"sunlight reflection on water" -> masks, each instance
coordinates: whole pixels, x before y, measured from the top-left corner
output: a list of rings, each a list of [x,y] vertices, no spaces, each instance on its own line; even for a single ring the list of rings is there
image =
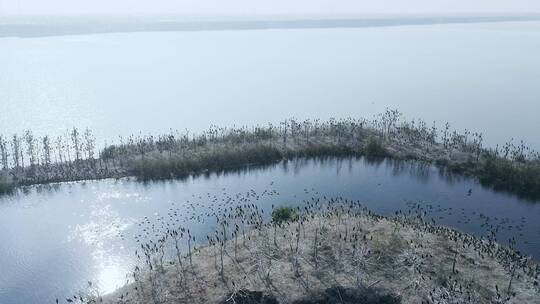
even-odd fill
[[[104,294],[122,285],[137,261],[134,252],[146,238],[154,240],[163,235],[149,228],[160,219],[169,220],[172,212],[174,222],[190,228],[200,241],[215,228],[215,217],[204,218],[209,209],[224,207],[224,202],[238,194],[257,193],[272,189],[279,194],[252,202],[267,210],[271,204],[298,204],[314,195],[341,196],[359,200],[378,213],[391,214],[397,209],[403,209],[409,201],[435,205],[435,209],[449,207],[468,213],[466,223],[458,212],[451,215],[444,211],[442,223],[473,233],[482,234],[486,230],[480,226],[485,220],[477,216],[482,213],[492,218],[508,218],[507,225],[519,226],[521,236],[517,236],[515,230],[501,231],[501,239],[516,236],[525,252],[540,256],[539,238],[540,234],[540,222],[533,220],[540,216],[540,204],[534,204],[503,193],[497,193],[482,187],[471,178],[447,176],[431,166],[408,162],[383,161],[375,163],[360,159],[331,159],[311,160],[300,159],[262,168],[202,176],[187,179],[143,184],[129,179],[93,181],[60,184],[49,187],[37,186],[0,200],[0,244],[0,269],[7,270],[0,272],[0,303],[18,303],[12,299],[25,299],[26,303],[35,303],[39,299],[54,299],[84,288],[89,280],[94,282]],[[472,196],[467,196],[468,189],[472,189]],[[143,235],[141,242],[134,238]],[[33,293],[27,292],[31,285]]]
[[[141,196],[137,193],[124,193],[120,191],[102,193],[92,204],[88,222],[76,225],[72,234],[68,237],[68,241],[72,241],[76,239],[82,240],[88,247],[91,252],[90,255],[94,265],[97,281],[100,292],[105,294],[111,292],[125,284],[127,269],[131,264],[127,263],[116,255],[118,251],[124,251],[124,246],[118,240],[124,241],[124,232],[128,230],[137,221],[134,218],[122,216],[116,211],[112,207],[111,203],[101,204],[104,202],[121,198],[138,198]]]
[[[110,293],[121,287],[125,284],[126,280],[126,274],[130,271],[125,269],[125,264],[119,259],[108,259],[106,262],[102,263],[98,266],[98,285],[101,293],[106,294]]]

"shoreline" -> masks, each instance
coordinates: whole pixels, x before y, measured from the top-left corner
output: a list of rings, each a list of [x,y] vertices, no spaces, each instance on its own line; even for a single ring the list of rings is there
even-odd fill
[[[86,180],[128,177],[133,176],[142,181],[182,178],[207,172],[219,172],[244,168],[248,166],[262,166],[296,158],[345,157],[389,158],[395,160],[412,160],[434,165],[455,174],[461,174],[474,177],[484,186],[499,191],[506,192],[531,201],[540,200],[540,153],[531,150],[522,143],[518,145],[509,143],[495,149],[482,147],[482,133],[462,134],[450,130],[448,126],[443,130],[428,127],[423,121],[417,124],[401,120],[399,112],[388,111],[375,120],[355,119],[332,120],[325,122],[288,120],[277,126],[272,125],[229,129],[215,127],[198,135],[193,135],[174,133],[157,136],[136,137],[132,136],[118,143],[106,147],[95,154],[94,150],[85,150],[87,146],[93,149],[94,145],[87,129],[84,143],[80,130],[74,129],[68,138],[63,138],[63,145],[55,149],[51,147],[50,139],[42,140],[48,142],[49,150],[36,152],[32,165],[24,162],[22,137],[16,139],[21,157],[13,160],[9,159],[9,141],[0,137],[0,150],[5,151],[3,160],[7,166],[10,161],[16,165],[0,171],[0,194],[12,192],[19,186]],[[70,146],[72,138],[77,149]],[[56,160],[52,160],[53,153]]]
[[[190,234],[181,228],[171,230],[156,242],[141,244],[140,265],[133,273],[129,284],[113,293],[102,297],[96,294],[85,294],[87,300],[101,299],[106,303],[230,303],[232,299],[240,303],[356,303],[361,300],[371,299],[367,303],[474,303],[540,303],[538,280],[540,269],[538,263],[488,238],[478,238],[447,227],[434,225],[423,220],[420,211],[407,216],[404,212],[392,217],[380,216],[361,206],[358,202],[329,197],[328,201],[317,199],[307,202],[304,208],[294,209],[274,215],[271,221],[265,221],[257,207],[245,205],[220,214],[221,221],[214,234],[207,237],[207,245],[189,247],[184,251],[178,250],[166,259],[160,250],[177,242],[189,242]],[[341,302],[332,297],[337,291],[350,297],[350,302]],[[254,302],[246,301],[250,296]]]
[[[132,19],[124,17],[119,20],[107,19],[101,20],[97,17],[81,20],[57,20],[45,22],[45,20],[30,22],[7,21],[2,24],[3,29],[0,33],[0,38],[8,38],[13,37],[26,38],[102,34],[160,32],[226,31],[251,30],[325,29],[348,28],[368,28],[406,26],[444,25],[455,24],[491,23],[510,22],[535,22],[540,21],[540,16],[536,14],[513,14],[508,15],[482,15],[476,16],[472,15],[456,16],[407,16],[359,18],[345,17],[338,18],[334,17],[320,18],[269,18],[257,20],[193,20],[193,18],[186,20],[176,18],[152,19],[136,18]]]

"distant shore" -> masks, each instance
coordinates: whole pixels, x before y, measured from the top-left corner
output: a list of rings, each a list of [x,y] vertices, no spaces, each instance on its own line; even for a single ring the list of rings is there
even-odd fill
[[[8,19],[0,24],[0,37],[37,37],[92,34],[142,32],[208,31],[253,30],[280,29],[349,28],[432,25],[507,22],[532,21],[540,21],[540,15],[531,14],[529,15],[486,15],[475,16],[471,15],[459,16],[409,16],[358,18],[349,17],[335,18],[293,18],[239,19],[229,18],[203,19],[175,17],[163,18],[101,18],[97,17],[72,19],[52,18],[53,20],[39,19],[35,21]]]

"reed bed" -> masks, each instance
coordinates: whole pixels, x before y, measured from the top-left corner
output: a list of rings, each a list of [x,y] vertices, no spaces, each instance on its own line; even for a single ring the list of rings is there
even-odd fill
[[[475,176],[485,185],[501,191],[505,191],[533,200],[540,199],[540,154],[522,143],[516,144],[511,141],[502,146],[488,148],[483,146],[483,135],[466,130],[461,133],[451,129],[448,123],[440,129],[421,120],[406,121],[398,111],[389,109],[371,119],[331,119],[327,121],[289,119],[277,125],[233,128],[222,128],[214,126],[199,134],[183,133],[175,131],[157,136],[132,135],[96,151],[96,141],[89,129],[82,131],[75,128],[54,139],[48,137],[36,138],[30,131],[9,138],[0,136],[0,149],[2,192],[15,186],[67,181],[135,176],[142,180],[176,178],[211,171],[219,171],[254,165],[263,165],[297,157],[350,156],[363,156],[373,158],[387,157],[397,159],[412,159],[434,164],[446,170]]]
[[[139,261],[125,287],[110,295],[102,296],[93,288],[58,302],[85,303],[294,303],[461,303],[540,303],[539,266],[535,261],[521,255],[512,248],[512,241],[507,247],[498,244],[493,237],[479,238],[445,227],[435,225],[424,218],[425,214],[417,205],[408,210],[396,212],[395,216],[385,217],[373,213],[358,202],[340,198],[312,198],[296,208],[272,206],[271,217],[249,199],[240,199],[243,203],[220,202],[206,212],[216,219],[214,232],[208,234],[204,240],[196,240],[192,232],[177,221],[174,212],[158,223],[145,219],[151,238],[140,238],[140,247],[135,253]],[[157,226],[162,233],[156,238]]]

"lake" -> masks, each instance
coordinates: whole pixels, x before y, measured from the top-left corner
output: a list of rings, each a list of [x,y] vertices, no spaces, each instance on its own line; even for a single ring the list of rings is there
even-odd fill
[[[0,38],[0,134],[9,135],[29,128],[38,134],[59,134],[74,126],[92,128],[101,142],[134,133],[161,133],[171,129],[201,131],[213,124],[224,126],[277,122],[287,118],[370,117],[388,107],[400,109],[407,118],[421,118],[427,121],[449,122],[460,131],[466,129],[484,132],[487,144],[503,143],[512,138],[523,139],[535,148],[540,148],[540,121],[537,116],[540,110],[540,22],[489,23],[334,29],[316,29],[127,33],[27,38]]]
[[[223,126],[277,122],[286,118],[370,117],[388,107],[398,108],[409,118],[419,117],[428,121],[449,122],[460,130],[467,129],[486,132],[486,143],[493,145],[513,138],[522,139],[539,150],[540,73],[540,22],[510,22],[338,29],[284,29],[236,31],[125,33],[25,38],[0,37],[0,134],[9,135],[29,128],[39,135],[57,135],[74,126],[92,128],[100,142],[115,140],[119,134],[166,132],[170,129],[201,131],[213,124]],[[519,249],[540,259],[540,205],[482,188],[474,180],[443,175],[434,167],[388,161],[372,163],[362,159],[330,159],[326,161],[298,160],[267,167],[225,174],[212,174],[182,181],[143,184],[127,179],[82,182],[30,187],[13,196],[0,198],[0,303],[51,303],[87,285],[87,281],[96,282],[104,294],[121,286],[134,263],[135,235],[141,234],[141,220],[153,221],[174,211],[182,214],[201,240],[213,227],[213,220],[197,221],[212,204],[232,197],[248,199],[268,211],[272,204],[299,204],[304,199],[323,196],[340,196],[361,201],[373,210],[387,215],[415,204],[422,205],[437,222],[479,235],[486,233],[486,223],[500,227],[498,238],[504,243],[511,237],[516,237]]]

